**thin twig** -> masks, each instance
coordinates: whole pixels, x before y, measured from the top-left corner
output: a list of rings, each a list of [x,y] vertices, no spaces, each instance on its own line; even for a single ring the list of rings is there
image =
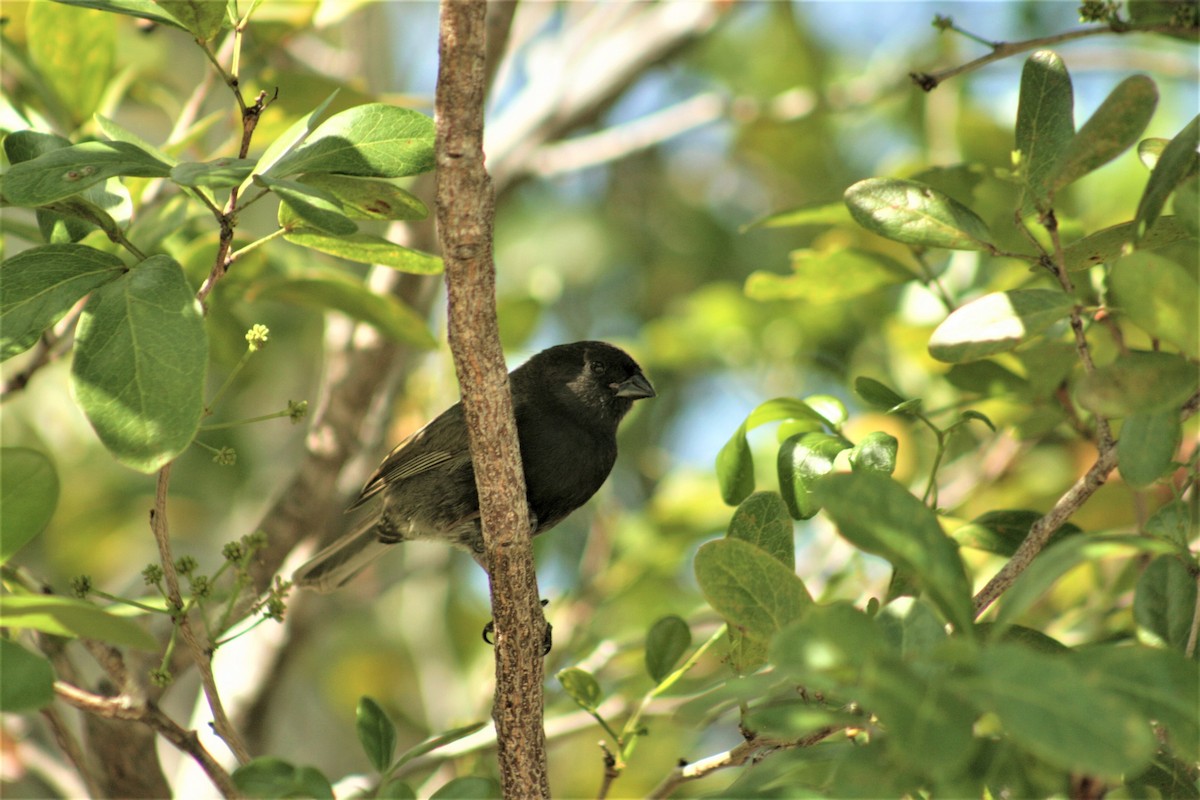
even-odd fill
[[[158,548],[169,600],[173,617],[199,671],[205,696],[213,716],[214,729],[234,754],[241,765],[250,762],[250,754],[236,729],[231,723],[224,710],[211,666],[211,650],[200,643],[192,627],[182,599],[178,576],[171,552],[166,514],[166,507],[171,463],[160,469],[157,483],[155,506],[151,513],[151,525]]]
[[[926,92],[931,91],[946,80],[977,69],[991,63],[1020,53],[1068,41],[1105,34],[1150,33],[1178,33],[1185,29],[1169,25],[1159,24],[1123,24],[1118,26],[1108,25],[1077,29],[1047,36],[1016,42],[993,42],[991,52],[979,58],[961,65],[934,73],[916,72],[910,73],[910,78]]]
[[[797,739],[771,739],[759,737],[751,737],[729,750],[690,764],[682,764],[674,769],[647,797],[656,800],[669,797],[681,784],[703,778],[716,771],[742,765],[752,760],[756,760],[774,752],[812,747],[843,728],[829,726]]]
[[[102,793],[99,784],[89,768],[82,748],[77,738],[63,719],[56,708],[50,706],[42,709],[41,713],[51,730],[57,745],[67,757],[85,785],[90,797],[101,797]]]

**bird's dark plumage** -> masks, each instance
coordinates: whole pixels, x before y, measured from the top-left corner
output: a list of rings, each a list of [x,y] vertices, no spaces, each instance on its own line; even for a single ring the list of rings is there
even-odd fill
[[[553,527],[586,502],[603,484],[616,460],[616,428],[636,399],[654,397],[654,390],[636,362],[622,350],[604,342],[584,341],[544,349],[509,375],[534,536]],[[328,592],[342,585],[394,543],[416,539],[444,540],[467,550],[486,568],[477,495],[462,405],[457,403],[396,447],[372,474],[351,509],[373,502],[378,508],[360,526],[325,549],[295,572],[296,584]]]

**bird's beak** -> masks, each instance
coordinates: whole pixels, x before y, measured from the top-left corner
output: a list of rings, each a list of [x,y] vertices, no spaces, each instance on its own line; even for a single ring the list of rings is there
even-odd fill
[[[656,396],[656,392],[650,383],[642,374],[637,373],[620,383],[613,385],[616,397],[634,399],[651,398]]]

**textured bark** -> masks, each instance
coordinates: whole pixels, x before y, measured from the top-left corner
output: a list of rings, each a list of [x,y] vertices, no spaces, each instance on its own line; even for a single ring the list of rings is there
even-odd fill
[[[549,797],[543,724],[543,681],[542,646],[545,630],[534,571],[525,487],[506,369],[497,326],[493,253],[494,191],[483,161],[483,105],[487,80],[485,23],[487,7],[485,0],[442,0],[439,45],[439,66],[435,111],[437,131],[437,220],[445,265],[448,296],[448,337],[461,389],[477,483],[490,578],[496,641],[496,690],[493,714],[498,733],[500,774],[504,796],[511,798]]]

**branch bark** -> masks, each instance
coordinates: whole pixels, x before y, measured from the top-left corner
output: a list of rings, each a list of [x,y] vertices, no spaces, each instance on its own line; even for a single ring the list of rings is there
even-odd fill
[[[494,191],[483,161],[483,116],[486,79],[485,0],[442,0],[439,39],[439,66],[435,105],[437,182],[436,205],[448,293],[448,337],[461,389],[478,492],[489,570],[496,638],[496,689],[493,713],[499,737],[499,768],[504,796],[520,798],[549,797],[543,723],[543,670],[541,649],[546,629],[534,572],[525,485],[510,392],[497,324],[493,254]]]

